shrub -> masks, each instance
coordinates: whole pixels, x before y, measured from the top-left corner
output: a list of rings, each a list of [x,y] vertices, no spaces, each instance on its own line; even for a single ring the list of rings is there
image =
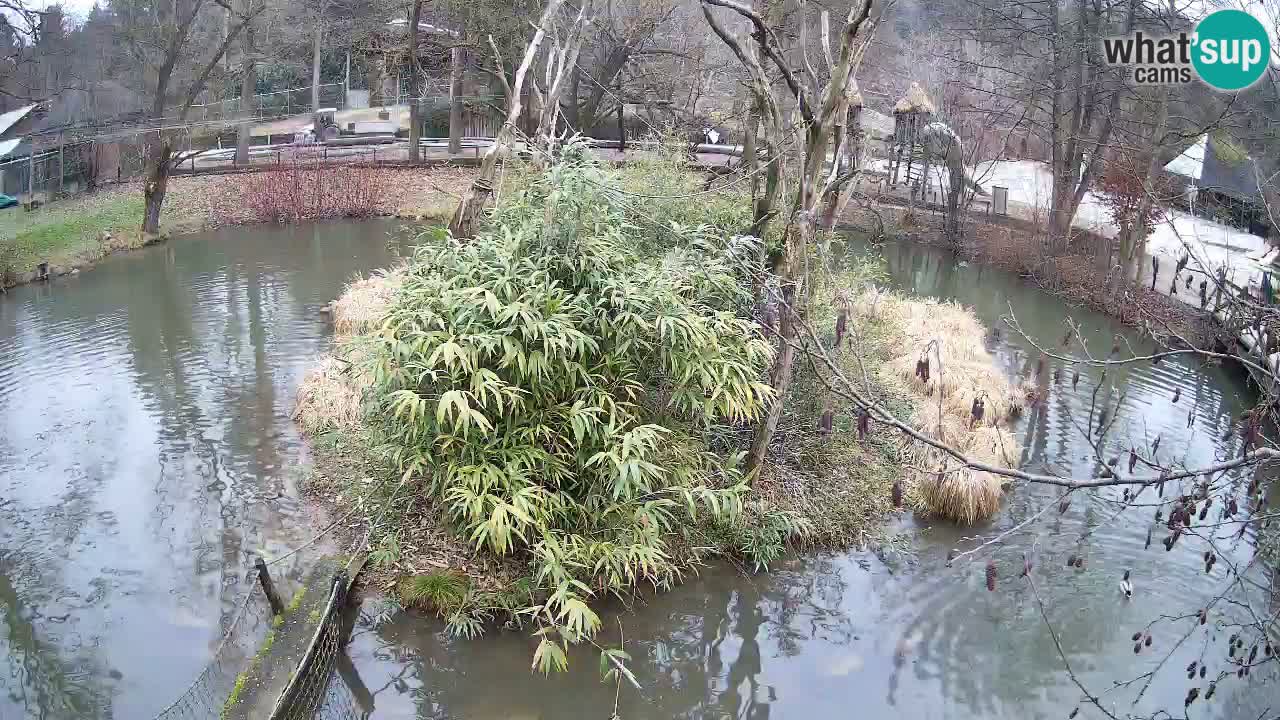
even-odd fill
[[[466,597],[468,589],[467,578],[463,575],[449,571],[433,571],[404,579],[399,584],[399,593],[407,605],[423,607],[432,610],[442,616],[446,616],[458,610]]]
[[[751,225],[749,194],[751,186],[750,180],[734,175],[732,185],[720,190],[711,190],[703,174],[691,172],[688,163],[688,144],[673,134],[648,138],[658,143],[653,150],[637,153],[628,152],[628,163],[618,170],[616,193],[625,201],[626,218],[637,227],[631,235],[653,249],[666,249],[687,230],[702,228],[722,236],[741,231]]]
[[[774,508],[761,499],[750,503],[747,509],[748,522],[735,523],[722,531],[730,538],[734,550],[751,563],[756,571],[763,571],[782,556],[792,538],[804,536],[810,531],[810,523],[795,513]]]
[[[241,186],[242,201],[256,220],[262,222],[294,222],[317,219],[370,217],[379,213],[386,188],[385,173],[379,168],[347,164],[295,163],[283,169],[249,173]]]
[[[759,380],[773,353],[755,325],[734,312],[750,300],[722,252],[704,244],[680,251],[703,253],[697,264],[668,265],[636,254],[622,208],[607,189],[613,179],[583,154],[566,153],[567,159],[498,206],[487,229],[466,243],[439,236],[420,246],[378,334],[371,372],[380,406],[377,414],[392,456],[405,476],[428,476],[426,491],[442,501],[455,525],[480,549],[529,557],[545,602],[526,611],[544,630],[536,661],[544,670],[558,666],[563,655],[552,635],[568,643],[592,634],[600,621],[584,600],[598,593],[622,594],[642,582],[665,587],[681,572],[672,541],[701,514],[722,520],[738,515],[748,486],[736,465],[704,450],[698,433],[711,422],[746,422],[758,417],[770,396],[769,387]]]
[[[1153,198],[1144,204],[1147,194],[1147,188],[1143,180],[1145,160],[1136,152],[1122,152],[1107,162],[1100,183],[1101,193],[1098,200],[1110,211],[1114,223],[1123,230],[1141,228],[1143,237],[1150,234],[1163,211],[1159,198],[1168,192],[1155,176],[1151,178]]]
[[[16,284],[18,277],[18,250],[16,246],[16,241],[7,241],[0,241],[0,291]]]

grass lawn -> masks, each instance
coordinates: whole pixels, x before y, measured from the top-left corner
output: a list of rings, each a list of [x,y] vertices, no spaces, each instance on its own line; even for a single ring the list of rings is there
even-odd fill
[[[29,213],[17,207],[0,212],[0,264],[9,264],[12,272],[18,275],[30,272],[41,262],[48,262],[54,266],[76,266],[95,260],[111,250],[142,243],[138,232],[143,210],[143,199],[140,193],[121,188],[73,200],[60,202]],[[103,247],[98,238],[103,231],[111,233],[114,239],[111,247]]]
[[[0,210],[0,288],[31,280],[38,263],[48,262],[53,273],[89,265],[110,253],[142,247],[147,242],[140,232],[144,203],[140,182],[108,188],[94,194],[59,201],[29,213],[19,208]],[[215,226],[249,224],[257,221],[246,201],[243,175],[226,174],[171,178],[161,217],[161,227],[164,234],[181,234]],[[382,168],[383,191],[377,214],[426,219],[447,219],[461,194],[475,177],[475,169],[450,167]],[[110,242],[100,241],[104,231],[111,234]]]

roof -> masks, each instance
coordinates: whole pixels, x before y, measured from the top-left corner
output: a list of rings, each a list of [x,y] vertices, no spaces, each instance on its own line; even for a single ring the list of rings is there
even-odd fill
[[[1206,134],[1199,137],[1196,142],[1191,145],[1171,161],[1165,165],[1164,169],[1169,173],[1197,180],[1201,177],[1205,154],[1208,135]]]
[[[9,140],[0,140],[0,160],[2,160],[15,150],[22,141],[22,138],[14,138]]]
[[[1210,135],[1207,142],[1201,176],[1198,183],[1199,188],[1213,190],[1249,202],[1256,202],[1260,195],[1258,187],[1254,159],[1239,151],[1229,148]]]
[[[893,109],[894,114],[907,113],[924,113],[933,114],[936,110],[932,102],[918,83],[912,82],[903,98],[899,99]]]
[[[1260,195],[1258,186],[1255,159],[1210,134],[1204,134],[1165,166],[1165,170],[1173,174],[1193,179],[1201,189],[1215,191],[1248,202],[1257,202]]]
[[[0,114],[0,135],[2,135],[14,125],[20,121],[36,107],[35,103],[21,108]]]

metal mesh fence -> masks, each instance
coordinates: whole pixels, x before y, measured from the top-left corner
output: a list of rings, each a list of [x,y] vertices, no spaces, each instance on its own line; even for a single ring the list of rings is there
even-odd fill
[[[327,604],[310,643],[290,681],[282,693],[271,716],[271,720],[308,720],[317,716],[322,707],[326,706],[332,685],[343,684],[331,682],[345,643],[345,635],[342,614],[349,583],[346,571],[341,569],[334,576]],[[335,709],[340,708],[343,701],[338,688],[333,688]],[[322,715],[326,717],[361,717],[358,715]]]
[[[21,198],[25,203],[33,199],[42,202],[49,202],[61,196],[74,194],[86,190],[97,178],[94,147],[91,142],[73,142],[62,145],[53,140],[35,147],[33,155],[30,142],[26,143],[9,159],[0,161],[0,192]]]
[[[318,720],[366,720],[373,712],[373,696],[363,684],[349,658],[343,651],[337,657],[335,671],[330,674],[323,702],[314,717]]]
[[[309,85],[254,96],[252,103],[253,117],[258,118],[266,118],[283,116],[306,112],[312,109],[312,89]],[[188,112],[186,120],[206,121],[211,120],[236,120],[242,117],[241,100],[237,97],[204,104],[193,105]],[[318,96],[320,107],[335,107],[340,109],[345,106],[346,89],[342,83],[331,83],[318,86]]]
[[[246,592],[223,625],[221,638],[209,663],[197,678],[166,708],[155,716],[155,720],[209,720],[222,717],[224,709],[237,691],[238,680],[254,660],[259,647],[271,627],[273,615],[270,603],[258,580],[256,571],[251,571],[245,579]]]

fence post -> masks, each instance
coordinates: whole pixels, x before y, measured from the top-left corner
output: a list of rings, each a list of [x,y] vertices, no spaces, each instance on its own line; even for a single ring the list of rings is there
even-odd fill
[[[28,207],[33,207],[35,201],[34,197],[35,177],[35,157],[37,150],[37,144],[34,134],[30,143],[28,163]]]
[[[269,574],[267,566],[263,558],[259,556],[255,560],[255,566],[258,573],[260,583],[266,595],[271,606],[274,615],[282,615],[285,606],[277,593],[272,580]]]
[[[64,149],[64,141],[63,136],[60,132],[59,136],[58,157],[59,178],[58,185],[58,192],[59,196],[64,195],[65,168]]]
[[[619,138],[619,149],[620,153],[625,153],[626,149],[625,124],[624,115],[624,104],[621,100],[621,88],[619,84],[619,100],[616,119]]]

